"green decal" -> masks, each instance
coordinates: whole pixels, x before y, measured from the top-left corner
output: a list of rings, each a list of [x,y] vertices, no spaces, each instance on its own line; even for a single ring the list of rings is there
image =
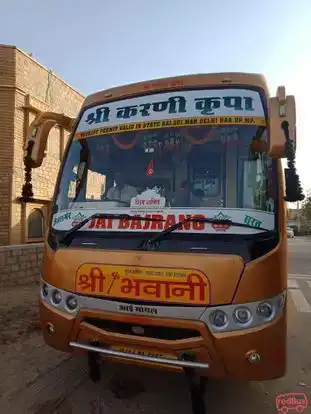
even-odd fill
[[[71,212],[67,212],[69,213],[65,213],[65,214],[54,219],[54,223],[52,224],[54,225],[58,224],[70,219],[71,217]]]
[[[257,219],[251,216],[247,215],[246,215],[244,219],[244,223],[246,223],[248,225],[252,227],[257,228],[261,227],[262,221],[260,221]]]

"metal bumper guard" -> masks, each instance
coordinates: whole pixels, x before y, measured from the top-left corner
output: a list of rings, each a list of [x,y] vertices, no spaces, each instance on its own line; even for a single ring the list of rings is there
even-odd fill
[[[112,356],[144,361],[182,367],[182,368],[205,369],[209,368],[209,364],[205,363],[202,363],[194,361],[188,361],[179,359],[177,360],[173,359],[152,357],[140,355],[133,354],[124,352],[111,350],[106,348],[104,348],[97,346],[93,346],[88,344],[84,344],[73,341],[71,341],[70,346],[75,348],[79,348],[87,351],[94,352],[109,356]]]
[[[101,372],[99,360],[99,354],[115,357],[121,357],[131,359],[164,364],[182,367],[186,376],[188,382],[191,400],[192,410],[192,414],[206,414],[204,397],[205,387],[205,379],[196,374],[196,369],[209,368],[209,364],[197,362],[193,360],[194,356],[186,353],[183,355],[183,359],[176,360],[167,358],[159,358],[139,355],[107,349],[102,347],[97,344],[87,344],[71,341],[70,346],[88,351],[88,358],[90,377],[95,383],[101,379]]]

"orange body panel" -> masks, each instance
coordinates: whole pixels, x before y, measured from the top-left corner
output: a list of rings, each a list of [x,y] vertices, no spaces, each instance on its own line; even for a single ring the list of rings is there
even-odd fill
[[[177,263],[179,269],[197,269],[207,276],[210,287],[210,304],[225,304],[231,302],[238,282],[243,270],[243,263],[240,257],[222,255],[220,262],[219,255],[185,254],[167,254],[160,255],[156,253],[148,252],[110,251],[104,251],[88,249],[69,249],[60,249],[55,254],[50,251],[50,255],[47,255],[44,266],[44,270],[45,280],[52,285],[68,291],[76,292],[76,275],[77,271],[83,263],[102,263],[108,265],[125,265],[139,268],[140,266],[157,267],[161,262],[161,268],[165,268],[169,269]]]
[[[86,343],[90,341],[98,341],[108,348],[114,345],[120,345],[124,347],[147,349],[154,353],[170,354],[178,356],[190,350],[195,353],[199,361],[209,363],[210,367],[206,370],[198,370],[200,375],[211,378],[227,378],[254,381],[268,378],[272,379],[283,376],[286,369],[286,312],[279,318],[267,326],[250,330],[246,333],[237,332],[211,335],[203,323],[192,321],[182,321],[175,319],[162,319],[156,318],[146,321],[146,317],[134,317],[135,324],[161,326],[188,329],[197,329],[200,333],[200,337],[196,338],[174,341],[169,341],[123,335],[96,328],[83,322],[83,317],[106,318],[116,321],[133,323],[133,316],[92,311],[82,311],[77,319],[73,317],[67,318],[62,317],[53,309],[40,301],[40,311],[45,342],[49,345],[64,352],[73,352],[68,345],[70,339]],[[263,362],[254,366],[249,363],[245,355],[251,350],[256,350],[261,356]],[[181,372],[182,368],[172,368],[159,363],[139,362],[140,365]],[[55,325],[55,332],[52,336],[46,328],[47,321]],[[119,362],[134,363],[123,358],[107,357]],[[78,350],[78,354],[84,353]],[[273,344],[270,343],[273,337]]]
[[[269,97],[268,87],[264,77],[259,74],[235,73],[213,73],[211,74],[195,74],[177,77],[164,78],[159,81],[145,81],[109,89],[92,94],[87,97],[86,98],[81,109],[81,112],[84,107],[97,104],[100,102],[109,101],[120,98],[133,97],[136,95],[144,93],[153,93],[157,91],[163,91],[186,88],[195,88],[205,86],[211,87],[213,86],[232,85],[255,86],[263,89],[267,97]]]

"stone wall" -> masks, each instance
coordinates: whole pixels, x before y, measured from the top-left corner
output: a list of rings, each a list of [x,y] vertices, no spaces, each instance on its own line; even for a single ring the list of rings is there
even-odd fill
[[[40,276],[43,254],[43,246],[43,243],[33,244],[9,246],[0,246],[0,289],[11,286],[24,285],[37,282],[40,280]]]
[[[31,57],[16,48],[15,56],[16,66],[16,81],[15,114],[14,122],[15,128],[13,173],[12,182],[12,194],[11,233],[10,244],[16,244],[28,241],[27,230],[27,222],[31,210],[28,205],[23,213],[23,207],[16,199],[21,196],[21,192],[24,179],[24,172],[22,168],[24,155],[23,148],[26,137],[27,129],[35,117],[36,113],[34,109],[42,111],[53,111],[66,114],[71,117],[76,117],[85,98],[78,92],[51,71],[45,68]],[[43,206],[37,206],[42,212],[47,224],[49,206],[49,202],[52,198],[61,160],[69,137],[69,132],[56,126],[50,132],[47,143],[46,155],[40,168],[32,170],[32,180],[34,197],[42,202]]]
[[[62,128],[53,128],[48,139],[46,156],[41,167],[33,171],[33,185],[34,195],[38,202],[37,206],[23,205],[18,199],[21,195],[24,178],[24,167],[23,163],[24,151],[24,145],[28,128],[38,111],[53,111],[63,113],[71,117],[76,117],[84,99],[82,95],[49,69],[44,67],[30,56],[14,46],[0,45],[0,196],[0,245],[14,245],[28,242],[27,227],[28,218],[34,208],[41,209],[46,224],[48,216],[50,201],[52,197],[60,163],[70,134]],[[39,240],[29,240],[34,243]]]
[[[71,117],[76,117],[84,99],[84,97],[51,71],[45,68],[29,56],[19,50],[16,50],[16,107],[14,124],[15,124],[14,170],[13,181],[13,197],[19,197],[21,194],[22,184],[24,180],[24,172],[20,167],[23,162],[23,147],[25,139],[25,131],[34,119],[36,114],[30,107],[34,107],[42,111],[54,111],[59,113],[63,113]],[[32,171],[32,180],[34,195],[35,197],[46,201],[52,198],[60,163],[69,137],[69,133],[61,128],[56,127],[51,130],[48,138],[46,156],[44,159],[41,167]],[[17,92],[20,90],[24,91],[24,96]],[[12,240],[12,244],[16,242],[16,240]],[[21,208],[16,206],[16,210]],[[18,212],[17,216],[21,216]]]
[[[11,193],[12,178],[13,174],[12,167],[13,160],[14,130],[14,122],[13,124],[15,101],[15,61],[12,52],[9,48],[0,48],[0,197],[1,201],[0,206],[0,245],[9,244],[10,236]]]

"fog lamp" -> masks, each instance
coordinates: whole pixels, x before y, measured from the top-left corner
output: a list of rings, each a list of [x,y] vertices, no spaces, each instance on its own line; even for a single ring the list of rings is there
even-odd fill
[[[254,364],[259,363],[261,362],[261,358],[259,353],[255,351],[250,351],[246,353],[246,357],[249,363]]]
[[[46,327],[49,334],[54,334],[55,330],[55,328],[53,324],[51,323],[47,323],[47,326]]]

